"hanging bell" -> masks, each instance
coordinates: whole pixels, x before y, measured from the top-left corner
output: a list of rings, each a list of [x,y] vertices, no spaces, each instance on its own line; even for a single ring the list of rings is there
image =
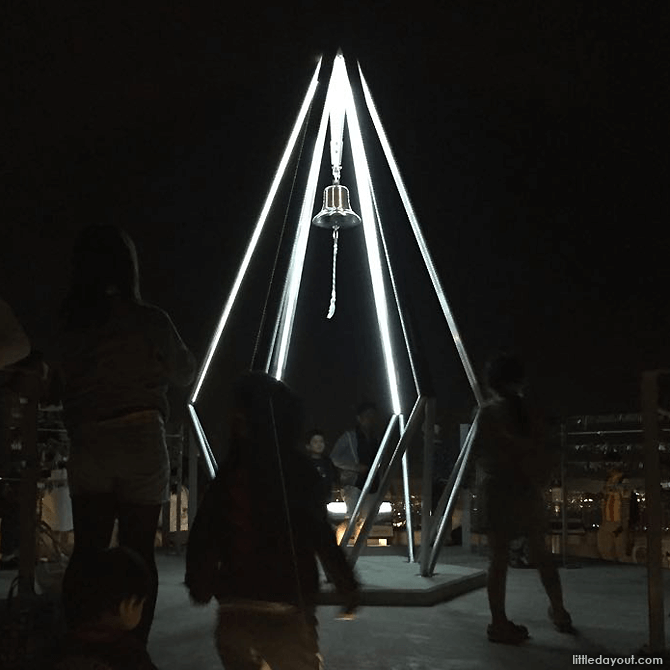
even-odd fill
[[[361,223],[361,219],[350,207],[349,191],[347,187],[337,184],[326,187],[324,192],[323,205],[322,209],[312,220],[313,225],[322,228],[342,228],[342,229],[355,227]]]

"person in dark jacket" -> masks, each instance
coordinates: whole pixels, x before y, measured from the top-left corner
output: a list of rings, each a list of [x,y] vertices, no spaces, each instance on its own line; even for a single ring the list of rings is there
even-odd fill
[[[343,598],[345,611],[352,613],[356,606],[358,588],[356,579],[343,551],[337,544],[324,507],[320,503],[321,479],[302,449],[301,402],[282,382],[260,373],[248,373],[240,379],[235,389],[229,457],[206,492],[191,529],[187,551],[185,583],[195,604],[206,604],[214,597],[220,602],[216,641],[219,654],[226,670],[246,670],[268,666],[274,670],[317,670],[321,667],[315,612],[316,597],[319,587],[318,557],[327,575]]]

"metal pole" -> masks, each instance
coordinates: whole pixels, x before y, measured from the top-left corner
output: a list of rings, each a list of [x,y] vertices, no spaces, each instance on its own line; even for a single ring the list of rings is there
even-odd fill
[[[449,499],[440,522],[436,537],[432,549],[428,569],[428,576],[433,574],[442,543],[456,499],[461,481],[468,464],[469,456],[471,452],[474,436],[477,430],[480,416],[480,412],[478,410],[468,434],[465,443],[457,461],[456,465],[445,490],[445,495],[450,489]]]
[[[402,468],[403,484],[404,500],[406,527],[408,542],[408,561],[413,563],[415,559],[414,548],[414,540],[413,527],[411,513],[411,503],[409,485],[409,468],[408,464],[407,451],[402,456]],[[401,436],[404,431],[404,417],[400,414],[399,419],[400,430]]]
[[[645,456],[644,460],[645,488],[647,516],[647,567],[649,622],[649,653],[654,654],[661,654],[665,649],[662,559],[662,537],[661,524],[662,518],[660,472],[658,419],[657,411],[658,393],[658,371],[643,372],[641,388],[642,411],[643,415]]]
[[[561,486],[561,497],[562,533],[562,554],[563,566],[567,567],[567,542],[568,538],[567,517],[567,504],[566,487],[565,474],[566,470],[565,459],[565,453],[567,444],[565,428],[565,424],[561,424],[561,462],[560,466]]]
[[[26,396],[21,396],[19,400],[21,407],[21,440],[22,456],[25,462],[20,484],[20,522],[18,584],[19,594],[28,596],[34,593],[35,569],[37,558],[37,548],[36,543],[38,523],[36,505],[38,486],[37,428],[38,414],[39,380],[36,374],[21,373],[24,377],[23,381],[27,388]]]
[[[425,396],[419,396],[411,412],[406,429],[401,436],[399,441],[393,453],[386,471],[383,475],[378,489],[374,496],[373,504],[371,509],[377,510],[382,499],[389,487],[391,477],[394,473],[394,469],[399,463],[419,424],[425,403]],[[374,520],[374,514],[369,514],[365,520],[354,546],[350,554],[351,563],[355,563],[365,543]]]
[[[435,406],[435,398],[428,398],[425,407],[424,436],[422,491],[421,539],[420,550],[420,561],[421,571],[426,566],[429,556],[430,541],[432,526],[432,487],[434,444]]]
[[[462,535],[462,547],[468,547],[471,552],[473,549],[472,541],[471,518],[472,494],[469,488],[464,488],[462,491],[462,517],[461,521]],[[460,424],[460,448],[462,452],[470,428],[470,424]]]
[[[340,545],[346,547],[352,534],[356,519],[360,511],[364,499],[368,494],[374,480],[375,475],[391,442],[391,437],[395,424],[399,416],[394,414],[389,421],[381,443],[369,472],[362,490],[346,528],[344,533],[340,541]],[[379,506],[371,510],[370,516],[375,517]]]
[[[216,460],[210,447],[194,406],[195,405],[189,403],[188,408],[195,436],[201,453],[204,458],[210,480],[214,480],[218,468]]]
[[[365,100],[376,131],[407,215],[428,273],[458,353],[476,399],[479,406],[483,405],[484,397],[470,361],[468,357],[460,334],[445,294],[443,290],[427,245],[398,167],[375,105],[359,64],[359,73]]]
[[[187,437],[188,459],[189,468],[188,477],[189,484],[188,485],[189,494],[188,505],[188,529],[190,533],[197,511],[198,499],[198,450],[196,444],[196,440],[191,430],[185,432]]]

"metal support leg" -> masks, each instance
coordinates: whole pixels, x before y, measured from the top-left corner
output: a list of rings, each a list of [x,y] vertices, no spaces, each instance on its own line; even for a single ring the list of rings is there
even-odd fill
[[[453,510],[461,482],[468,464],[471,449],[474,437],[478,428],[479,418],[479,412],[478,412],[471,427],[446,488],[437,509],[440,509],[444,503],[446,496],[448,496],[433,545],[429,562],[428,569],[425,575],[422,571],[422,576],[429,576],[433,574],[446,529]]]
[[[189,492],[188,511],[188,528],[190,532],[197,512],[198,496],[198,450],[196,440],[191,430],[186,432],[187,437],[188,459],[189,470],[188,473],[188,488]]]
[[[341,546],[346,547],[353,532],[357,517],[362,508],[363,502],[371,487],[377,471],[385,460],[385,456],[391,443],[391,437],[399,415],[393,415],[390,420],[381,443],[367,477],[366,481],[350,518],[346,529],[340,541]],[[369,517],[375,518],[379,505],[370,509]]]
[[[428,398],[425,407],[424,434],[423,467],[421,532],[420,561],[421,568],[427,565],[430,551],[430,541],[433,520],[432,513],[432,483],[434,448],[435,402],[435,398]]]
[[[414,536],[412,518],[411,502],[409,484],[409,470],[407,452],[404,452],[402,459],[403,488],[406,528],[408,540],[408,562],[414,562]],[[400,428],[401,436],[405,428],[404,422],[404,418],[401,414],[399,418],[400,424]]]
[[[395,469],[400,465],[402,454],[404,453],[416,431],[420,425],[421,417],[425,403],[425,397],[419,396],[410,415],[406,429],[403,433],[392,455],[388,466],[382,477],[378,490],[374,495],[374,499],[372,509],[377,510],[381,501],[388,490]],[[374,520],[374,514],[369,514],[365,520],[354,546],[350,554],[350,560],[355,563],[366,541]]]

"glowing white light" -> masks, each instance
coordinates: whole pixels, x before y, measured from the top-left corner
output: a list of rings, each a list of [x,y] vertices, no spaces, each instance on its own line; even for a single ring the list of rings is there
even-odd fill
[[[332,75],[328,90],[313,154],[304,198],[299,221],[298,231],[294,245],[289,266],[285,298],[283,300],[285,307],[279,333],[279,345],[274,377],[280,380],[284,377],[289,344],[292,333],[309,235],[311,228],[311,222],[322,154],[324,149],[328,124],[329,102],[332,95]]]
[[[194,433],[199,443],[201,453],[203,457],[211,480],[215,478],[218,466],[205,434],[194,406],[189,402],[188,407],[194,429]]]
[[[348,83],[342,55],[338,54],[333,65],[320,125],[315,144],[300,219],[298,232],[290,261],[284,311],[279,336],[279,345],[274,376],[281,380],[284,376],[289,343],[292,333],[304,264],[307,245],[310,231],[320,167],[331,113],[341,105],[342,91]],[[345,121],[341,118],[342,128]]]
[[[345,502],[329,502],[327,505],[327,509],[329,513],[336,514],[346,514],[347,507]]]
[[[320,59],[306,94],[276,173],[247,249],[244,256],[227,302],[222,313],[213,338],[206,355],[191,397],[192,404],[196,402],[215,352],[229,316],[259,239],[269,212],[297,140],[316,90],[321,63]]]
[[[339,50],[334,63],[332,76],[333,90],[333,95],[331,99],[330,117],[331,139],[330,147],[331,149],[331,164],[333,168],[334,176],[339,179],[342,157],[344,126],[345,114],[344,97],[346,82],[346,69],[341,51]]]
[[[411,350],[407,330],[403,319],[401,307],[397,291],[393,269],[391,263],[383,227],[380,216],[374,191],[371,190],[376,219],[378,222],[379,233],[385,258],[394,297],[399,317],[407,354],[417,394],[421,393],[413,356]]]
[[[336,502],[329,502],[327,505],[327,509],[329,513],[333,514],[344,515],[347,511],[347,507],[345,502],[338,501]],[[385,501],[380,504],[378,512],[380,514],[388,514],[392,513],[392,506],[391,502]]]
[[[359,64],[359,71],[364,95],[368,109],[379,138],[407,214],[411,226],[428,272],[466,373],[477,401],[479,405],[483,404],[484,400],[479,384],[460,337],[457,326],[435,268],[432,259],[396,162],[366,81]]]
[[[398,392],[398,385],[388,320],[388,308],[383,278],[380,254],[374,223],[374,213],[372,203],[372,184],[359,123],[356,111],[351,87],[347,77],[346,96],[346,112],[352,149],[363,226],[378,323],[382,343],[393,410],[394,414],[400,414],[401,410]]]

